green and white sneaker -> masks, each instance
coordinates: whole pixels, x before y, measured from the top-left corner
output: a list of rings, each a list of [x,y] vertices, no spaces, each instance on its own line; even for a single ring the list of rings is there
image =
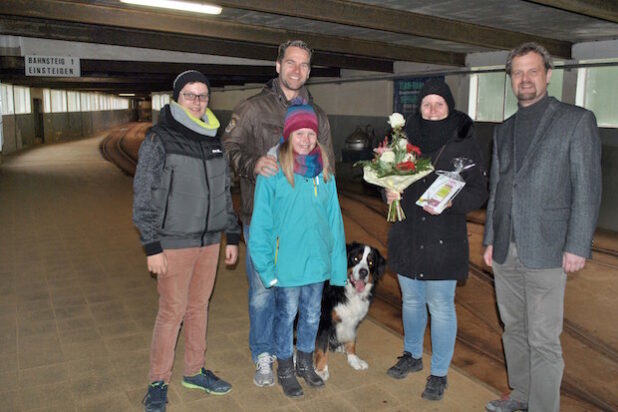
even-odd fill
[[[212,371],[202,368],[198,374],[191,376],[183,376],[181,384],[183,387],[202,390],[213,395],[223,395],[229,393],[232,388],[231,384],[217,377]]]

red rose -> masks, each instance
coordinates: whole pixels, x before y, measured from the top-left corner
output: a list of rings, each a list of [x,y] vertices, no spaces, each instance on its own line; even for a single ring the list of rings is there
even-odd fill
[[[416,146],[409,143],[408,143],[406,147],[406,149],[408,153],[412,153],[412,152],[420,156],[421,152],[419,147]]]
[[[402,171],[411,170],[415,170],[416,166],[414,162],[412,161],[405,161],[407,162],[402,162],[396,165],[396,168]]]

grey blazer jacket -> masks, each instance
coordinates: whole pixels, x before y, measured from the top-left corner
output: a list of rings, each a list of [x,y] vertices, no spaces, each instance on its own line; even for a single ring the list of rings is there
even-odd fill
[[[516,150],[513,131],[515,115],[494,129],[490,189],[483,245],[493,245],[493,260],[500,264],[505,262],[513,229],[519,258],[526,267],[537,269],[561,267],[563,252],[569,252],[582,257],[589,257],[601,199],[601,145],[596,119],[593,113],[582,108],[560,102],[551,96],[550,102],[520,168],[516,173],[514,150]]]

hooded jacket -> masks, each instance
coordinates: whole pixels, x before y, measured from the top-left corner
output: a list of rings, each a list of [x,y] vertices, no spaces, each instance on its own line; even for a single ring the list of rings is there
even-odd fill
[[[217,129],[204,129],[186,116],[179,105],[166,105],[161,111],[158,123],[149,130],[139,150],[139,159],[134,180],[134,196],[133,221],[139,230],[141,240],[147,255],[154,255],[165,249],[175,249],[204,246],[220,242],[222,230],[226,232],[228,244],[239,244],[240,229],[232,204],[228,169],[220,140],[215,135]],[[218,123],[210,111],[208,121]]]
[[[254,172],[255,165],[260,157],[266,154],[269,149],[278,144],[282,135],[287,108],[293,103],[288,100],[279,85],[279,80],[276,78],[269,81],[258,95],[253,96],[242,102],[235,108],[230,121],[225,130],[222,140],[229,163],[234,169],[240,180],[242,203],[240,213],[240,217],[243,224],[250,225],[253,208],[253,199],[256,181],[256,176]],[[307,89],[303,87],[299,92],[299,101],[310,104],[314,107],[318,120],[319,129],[318,140],[328,154],[331,164],[330,170],[335,170],[335,162],[330,127],[327,116],[323,110],[315,104]]]
[[[249,249],[254,266],[265,286],[294,287],[330,280],[331,285],[345,286],[347,276],[347,261],[344,229],[334,176],[330,176],[329,182],[324,182],[322,172],[314,178],[308,178],[294,173],[295,184],[293,188],[281,170],[275,175],[270,177],[258,176],[255,194],[255,204],[249,238]]]

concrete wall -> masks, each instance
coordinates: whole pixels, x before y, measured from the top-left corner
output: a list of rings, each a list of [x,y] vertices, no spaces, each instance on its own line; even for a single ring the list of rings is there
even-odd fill
[[[3,142],[2,153],[10,153],[21,149],[22,145],[21,135],[16,129],[16,124],[15,115],[7,115],[2,117],[2,122]],[[17,137],[19,134],[19,138]]]
[[[3,116],[2,122],[3,126],[3,144],[2,153],[7,154],[21,149],[33,145],[35,140],[34,121],[34,114],[13,114]]]
[[[108,129],[119,124],[125,123],[134,120],[135,111],[131,109],[126,110],[120,110],[93,112],[49,113],[43,114],[44,128],[44,143],[52,143],[73,140],[89,136]],[[35,114],[19,114],[17,115],[6,115],[2,117],[4,142],[1,154],[5,155],[35,145]]]

